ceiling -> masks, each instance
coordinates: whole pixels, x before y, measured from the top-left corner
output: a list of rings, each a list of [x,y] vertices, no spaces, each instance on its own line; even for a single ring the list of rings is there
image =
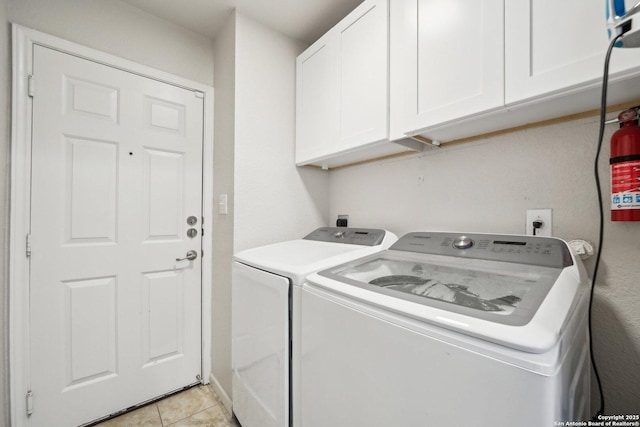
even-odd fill
[[[311,44],[355,8],[363,0],[180,0],[121,0],[131,5],[168,21],[189,29],[206,37],[213,39],[224,24],[234,9],[242,14],[284,34],[291,38]]]

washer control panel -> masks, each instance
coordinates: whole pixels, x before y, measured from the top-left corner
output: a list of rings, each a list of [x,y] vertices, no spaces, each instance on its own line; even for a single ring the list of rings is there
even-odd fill
[[[315,230],[303,238],[306,240],[313,240],[318,241],[360,245],[365,246],[376,246],[381,244],[384,239],[386,232],[385,230],[375,229],[336,227],[323,227]]]
[[[569,248],[565,242],[559,239],[548,237],[508,235],[450,233],[436,232],[413,232],[405,235],[389,248],[393,250],[431,254],[517,263],[558,268],[569,266],[573,264]]]

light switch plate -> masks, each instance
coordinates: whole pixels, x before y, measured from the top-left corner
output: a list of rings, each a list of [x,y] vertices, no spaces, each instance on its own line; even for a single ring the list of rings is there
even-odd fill
[[[218,208],[218,213],[222,215],[227,215],[228,213],[228,195],[226,194],[220,194],[219,197]]]

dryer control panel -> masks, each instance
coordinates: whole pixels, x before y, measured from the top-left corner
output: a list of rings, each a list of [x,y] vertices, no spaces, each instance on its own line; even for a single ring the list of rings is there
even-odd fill
[[[353,244],[365,246],[375,246],[379,245],[383,242],[386,232],[385,230],[360,228],[334,227],[321,227],[304,237],[305,240],[310,240],[348,244]]]
[[[413,252],[449,256],[507,262],[558,268],[570,266],[573,262],[566,243],[559,239],[547,237],[508,235],[429,232],[413,232],[405,235],[392,246],[390,250]]]

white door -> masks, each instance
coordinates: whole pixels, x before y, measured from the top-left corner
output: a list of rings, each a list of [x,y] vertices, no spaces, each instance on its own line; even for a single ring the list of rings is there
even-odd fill
[[[30,388],[33,394],[32,427],[76,426],[199,381],[201,370],[201,256],[203,99],[194,92],[35,45],[33,65],[36,88],[33,105],[30,319]],[[195,260],[176,261],[192,249],[198,255]],[[198,234],[191,239],[186,233],[191,227]],[[191,215],[197,222],[192,226],[186,222]]]

